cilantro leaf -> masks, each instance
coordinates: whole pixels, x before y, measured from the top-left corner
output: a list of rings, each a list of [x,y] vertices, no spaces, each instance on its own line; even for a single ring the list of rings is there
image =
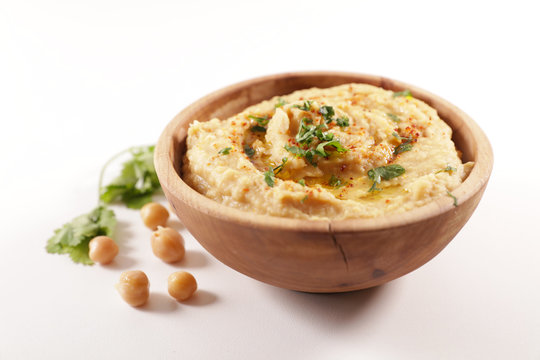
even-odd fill
[[[305,181],[304,179],[300,179],[298,182],[299,185],[300,183],[300,185],[305,187],[306,186]]]
[[[231,147],[228,147],[224,148],[218,151],[218,154],[224,155],[228,155],[229,154],[231,149],[232,149]]]
[[[447,165],[447,167],[436,172],[436,174],[442,172],[449,172],[449,173],[457,171],[457,169],[449,165]]]
[[[120,175],[116,178],[108,185],[100,188],[100,200],[105,203],[109,203],[119,200],[126,204],[129,208],[139,208],[152,200],[152,195],[160,191],[161,187],[153,163],[154,146],[133,147],[130,151],[133,158],[124,163]]]
[[[283,157],[285,158],[282,158],[282,163],[273,169],[275,175],[279,174],[283,169],[285,165],[287,162],[288,158],[287,157]]]
[[[266,115],[262,117],[252,116],[254,115],[248,115],[248,119],[249,118],[256,121],[258,124],[262,126],[266,126],[268,124],[269,120],[268,116]]]
[[[400,97],[412,97],[410,90],[406,89],[406,90],[398,92],[394,92],[393,94],[393,98]]]
[[[255,154],[255,150],[248,145],[246,145],[242,148],[244,149],[244,153],[249,157],[251,158]]]
[[[264,179],[268,186],[273,187],[275,184],[275,175],[279,174],[284,168],[284,167],[287,162],[287,157],[283,157],[285,158],[282,158],[282,163],[274,168],[273,168],[269,166],[269,170],[265,172],[264,173]]]
[[[349,125],[349,119],[347,117],[343,117],[341,118],[337,118],[336,121],[338,126],[341,127],[348,127]]]
[[[400,165],[396,164],[385,166],[375,168],[368,171],[368,175],[369,179],[373,181],[371,188],[367,191],[372,192],[377,191],[381,191],[382,189],[377,188],[377,185],[380,184],[381,180],[389,180],[393,178],[397,177],[405,173],[405,169]]]
[[[261,132],[266,133],[266,128],[258,125],[256,125],[252,127],[249,129],[253,132]]]
[[[278,102],[276,103],[274,107],[277,108],[279,108],[287,104],[287,103],[284,99],[280,98],[278,98]]]
[[[333,187],[338,188],[342,186],[343,185],[341,180],[339,178],[332,174],[330,179],[329,180],[329,185]]]
[[[400,141],[406,140],[405,142],[395,147],[394,151],[394,155],[395,155],[408,151],[412,150],[412,143],[413,139],[412,136],[406,138],[401,136],[395,132],[393,132],[392,135],[399,139]]]
[[[266,183],[269,187],[273,187],[275,184],[275,175],[273,170],[272,167],[269,167],[269,170],[265,172],[264,173],[264,179]]]
[[[342,153],[346,152],[348,150],[338,141],[340,140],[331,140],[333,141],[328,141],[320,143],[316,148],[315,153],[318,155],[325,157],[329,156],[329,153],[325,151],[325,147],[330,146],[334,147],[335,148],[337,152]]]
[[[404,152],[412,150],[413,145],[408,142],[407,142],[397,146],[394,150],[394,154],[396,155]]]
[[[71,258],[74,262],[88,265],[92,265],[93,263],[88,254],[88,245],[91,239],[100,235],[104,235],[112,237],[116,223],[116,218],[113,211],[104,206],[99,206],[89,213],[76,217],[70,222],[65,224],[60,228],[55,230],[55,234],[47,241],[46,249],[48,253],[65,254],[69,254]]]
[[[307,111],[306,112],[311,110],[311,106],[313,101],[309,100],[305,100],[307,101],[304,101],[303,105],[296,104],[291,107],[296,108],[297,108],[303,111]]]
[[[318,112],[322,115],[325,120],[325,121],[328,125],[331,121],[332,123],[332,117],[334,116],[335,112],[332,106],[328,106],[324,105],[326,106],[321,106]]]

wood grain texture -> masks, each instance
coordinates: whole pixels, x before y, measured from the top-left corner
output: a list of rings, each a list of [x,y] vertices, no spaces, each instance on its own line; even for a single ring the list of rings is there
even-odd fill
[[[170,122],[159,139],[155,153],[156,170],[166,196],[176,214],[202,246],[223,263],[250,277],[280,287],[309,292],[344,292],[376,286],[402,276],[426,263],[436,255],[451,241],[472,215],[482,196],[490,176],[493,164],[492,149],[485,135],[469,116],[442,98],[409,84],[378,76],[352,73],[330,72],[307,72],[278,74],[245,81],[217,91],[197,101],[182,111]],[[462,185],[453,191],[459,202],[458,207],[454,207],[451,197],[442,197],[424,206],[405,213],[370,219],[315,221],[282,218],[248,213],[222,205],[199,194],[182,181],[180,172],[187,130],[193,120],[206,121],[215,117],[224,119],[241,111],[246,107],[277,95],[284,95],[300,89],[315,87],[324,88],[353,82],[370,84],[394,91],[409,89],[415,97],[424,101],[437,110],[440,116],[454,131],[453,140],[462,152],[464,161],[475,161],[475,166]]]

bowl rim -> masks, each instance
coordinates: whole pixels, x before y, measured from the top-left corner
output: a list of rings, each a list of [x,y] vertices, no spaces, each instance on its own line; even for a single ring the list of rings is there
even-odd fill
[[[190,206],[206,214],[227,222],[231,221],[241,225],[263,229],[279,229],[291,231],[345,233],[377,230],[402,227],[420,221],[424,221],[455,210],[452,197],[442,196],[420,207],[400,213],[394,213],[373,218],[333,219],[297,219],[251,213],[224,205],[202,195],[185,183],[175,169],[171,154],[174,149],[173,137],[179,125],[185,122],[192,122],[197,119],[185,119],[183,114],[187,114],[193,109],[203,106],[206,102],[218,99],[228,93],[257,84],[279,80],[289,77],[328,76],[352,76],[365,81],[380,81],[384,85],[387,81],[402,89],[410,89],[416,98],[433,100],[449,108],[459,115],[468,134],[465,141],[472,142],[476,152],[475,164],[469,176],[452,193],[459,201],[458,205],[467,201],[485,186],[489,179],[493,165],[493,152],[487,137],[477,124],[463,111],[443,98],[411,84],[389,78],[361,73],[326,71],[307,71],[305,72],[289,72],[263,76],[242,81],[217,90],[193,102],[176,115],[168,124],[160,136],[155,149],[154,160],[156,171],[162,186],[173,196],[180,198]]]

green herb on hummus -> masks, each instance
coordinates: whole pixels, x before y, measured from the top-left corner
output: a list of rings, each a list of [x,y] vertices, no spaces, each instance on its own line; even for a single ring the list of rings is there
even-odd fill
[[[443,172],[447,172],[451,173],[457,171],[457,169],[449,165],[447,167],[436,172],[436,174],[439,173]]]
[[[337,125],[342,128],[344,127],[348,127],[349,125],[349,119],[346,117],[340,117],[342,118],[337,118],[336,121]]]
[[[244,152],[247,156],[251,158],[255,154],[255,150],[248,145],[245,145],[243,148]]]
[[[307,111],[306,112],[311,110],[311,106],[313,102],[314,101],[309,100],[305,100],[307,101],[304,101],[303,105],[299,105],[299,104],[292,105],[293,108],[297,108],[303,111]]]
[[[275,184],[275,175],[279,174],[284,168],[284,167],[287,162],[287,157],[283,157],[285,158],[282,158],[282,163],[274,168],[273,169],[270,165],[268,169],[268,171],[264,172],[264,179],[267,184],[269,187],[273,187]]]
[[[456,208],[458,205],[458,201],[456,197],[449,191],[447,191],[447,195],[453,199],[453,204]]]
[[[368,171],[368,175],[369,179],[373,181],[371,188],[367,191],[372,192],[377,191],[381,191],[383,190],[376,187],[379,183],[380,185],[381,180],[389,180],[393,178],[397,177],[405,173],[405,169],[400,165],[395,164],[391,165],[385,166],[375,168]]]
[[[325,147],[334,147],[338,153],[343,153],[347,151],[347,149],[338,141],[340,140],[335,140],[331,141],[328,141],[320,143],[316,148],[315,153],[323,157],[327,157],[331,154],[325,151]]]
[[[266,183],[269,187],[273,187],[275,183],[275,175],[273,170],[272,167],[269,167],[269,170],[265,172],[264,173],[264,179]]]
[[[338,188],[342,186],[343,185],[341,180],[339,178],[332,174],[330,179],[329,180],[329,185],[333,187]]]
[[[412,143],[413,139],[412,136],[406,138],[401,136],[395,132],[393,132],[392,135],[402,141],[405,140],[405,142],[395,147],[394,151],[394,155],[395,155],[408,151],[412,150]]]
[[[333,121],[332,117],[333,117],[335,113],[333,107],[331,106],[321,106],[318,112],[322,115],[324,119],[326,124],[328,124]]]
[[[283,107],[283,106],[287,104],[287,103],[284,99],[280,98],[278,98],[278,102],[276,103],[274,107],[277,108]]]
[[[406,90],[398,92],[394,92],[393,95],[394,98],[399,97],[412,97],[410,90],[406,89]]]
[[[269,120],[268,116],[266,115],[262,117],[252,116],[254,115],[248,115],[248,119],[249,118],[256,121],[260,126],[265,126],[268,124]]]
[[[230,151],[233,148],[229,147],[225,147],[227,148],[224,148],[218,151],[218,154],[225,155],[229,155]]]
[[[258,125],[256,125],[250,128],[252,129],[249,129],[253,132],[261,132],[266,133],[266,128]]]

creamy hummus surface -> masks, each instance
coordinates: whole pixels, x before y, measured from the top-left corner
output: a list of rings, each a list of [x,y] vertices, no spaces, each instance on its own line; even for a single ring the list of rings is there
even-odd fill
[[[392,213],[403,212],[423,205],[441,196],[453,197],[451,192],[462,183],[472,168],[474,163],[463,164],[451,138],[452,130],[438,115],[435,110],[406,91],[396,93],[366,84],[348,84],[325,89],[312,88],[273,98],[249,107],[242,112],[226,120],[213,119],[207,122],[194,121],[188,130],[187,151],[183,162],[182,175],[185,182],[200,193],[223,204],[250,212],[292,218],[325,219],[370,218]]]

